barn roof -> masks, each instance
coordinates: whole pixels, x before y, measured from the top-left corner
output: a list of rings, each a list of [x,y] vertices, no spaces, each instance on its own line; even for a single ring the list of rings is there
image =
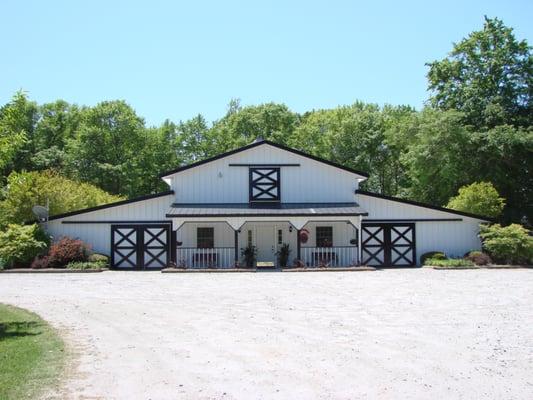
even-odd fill
[[[237,153],[242,152],[255,147],[266,144],[292,153],[342,170],[367,178],[370,176],[367,173],[353,169],[319,157],[306,153],[296,149],[267,140],[261,139],[257,139],[252,143],[236,149],[190,164],[171,170],[160,173],[159,177],[163,178],[189,169],[194,168],[207,163],[224,158]]]
[[[352,202],[348,203],[283,203],[276,205],[272,205],[262,204],[258,205],[246,203],[226,204],[221,203],[209,204],[175,203],[171,207],[167,212],[166,217],[218,217],[241,216],[327,216],[344,216],[367,215],[367,212],[360,207],[357,203]]]

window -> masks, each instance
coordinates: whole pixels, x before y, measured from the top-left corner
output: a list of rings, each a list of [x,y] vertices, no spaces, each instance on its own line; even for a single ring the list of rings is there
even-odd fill
[[[213,248],[214,246],[214,228],[210,227],[201,227],[197,228],[197,247],[200,248]]]
[[[284,244],[283,243],[283,232],[280,228],[277,232],[277,241],[278,245]]]
[[[248,230],[247,233],[247,241],[248,247],[251,247],[253,243],[252,238],[252,230]]]
[[[280,202],[280,168],[249,168],[249,198],[250,202]]]
[[[321,227],[316,227],[316,247],[332,247],[333,243],[333,231],[331,226],[323,226]]]

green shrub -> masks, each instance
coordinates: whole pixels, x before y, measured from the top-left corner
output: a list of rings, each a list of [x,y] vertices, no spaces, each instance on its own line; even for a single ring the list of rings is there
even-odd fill
[[[106,267],[106,264],[101,262],[91,262],[87,261],[85,262],[71,262],[66,265],[67,270],[68,269],[77,270],[88,270],[101,269]]]
[[[93,253],[88,257],[88,261],[91,262],[97,262],[107,266],[109,265],[109,257],[105,255],[96,253]]]
[[[421,255],[420,259],[422,265],[427,265],[426,262],[429,259],[433,259],[444,260],[448,258],[444,252],[436,251],[431,251],[425,253]]]
[[[39,225],[35,224],[31,225],[22,225],[10,224],[5,231],[0,232],[0,258],[5,265],[11,267],[27,267],[36,256],[46,253],[50,242],[49,238]]]
[[[529,235],[528,230],[518,224],[514,224],[504,227],[498,224],[495,224],[490,226],[480,225],[480,236],[483,242],[483,246],[493,259],[499,262],[511,264],[527,264],[533,262],[533,237]]]
[[[466,259],[458,258],[460,259],[433,259],[429,258],[428,260],[427,258],[425,265],[435,266],[448,267],[457,267],[472,266],[476,265],[471,261]]]
[[[501,198],[491,182],[480,182],[465,186],[460,188],[457,196],[451,198],[447,205],[448,208],[480,215],[497,218],[501,214],[505,205],[505,199]]]
[[[471,261],[476,265],[485,265],[493,263],[489,255],[480,251],[472,251],[468,253],[467,253],[464,258]]]
[[[253,268],[254,266],[255,260],[256,262],[257,249],[255,246],[251,245],[241,249],[241,254],[244,258],[246,268]]]
[[[279,266],[283,268],[284,268],[288,265],[287,264],[291,251],[288,243],[284,243],[276,253],[278,260]]]

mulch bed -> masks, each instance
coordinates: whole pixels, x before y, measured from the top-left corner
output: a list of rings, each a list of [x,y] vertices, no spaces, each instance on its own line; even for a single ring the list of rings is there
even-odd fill
[[[20,268],[10,269],[0,270],[0,273],[94,273],[101,272],[109,270],[105,268],[103,269],[91,269],[81,270],[73,269],[51,268],[42,269]]]

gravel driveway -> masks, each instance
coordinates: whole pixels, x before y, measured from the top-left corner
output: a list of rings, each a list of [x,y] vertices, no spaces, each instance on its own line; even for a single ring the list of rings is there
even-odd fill
[[[61,389],[51,398],[94,399],[411,399],[533,399],[533,270],[479,270],[445,271],[411,269],[367,272],[192,274],[163,274],[156,272],[108,272],[97,274],[0,274],[0,301],[27,308],[38,313],[62,331],[77,355]]]

